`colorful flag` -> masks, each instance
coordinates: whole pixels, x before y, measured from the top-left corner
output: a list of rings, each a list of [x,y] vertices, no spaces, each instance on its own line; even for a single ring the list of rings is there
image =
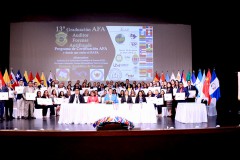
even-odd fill
[[[5,86],[5,84],[2,74],[1,70],[0,72],[0,79],[2,82],[2,86]]]
[[[13,72],[13,70],[11,70],[10,76],[9,76],[11,84],[11,85],[15,90],[15,86],[19,85],[18,84],[18,83]]]
[[[16,78],[16,81],[19,82],[22,78],[22,77],[19,69],[18,71],[15,78]]]
[[[198,93],[197,97],[200,97],[201,95],[202,88],[201,84],[202,78],[202,74],[201,69],[199,69],[197,78],[195,84],[196,88],[198,89]]]
[[[164,72],[162,70],[161,76],[161,80],[162,82],[166,80],[165,77]]]
[[[157,70],[156,73],[154,80],[155,82],[159,82],[160,78],[158,74],[157,75]]]
[[[207,75],[203,85],[203,93],[208,100],[208,105],[210,105],[211,99],[209,92],[211,77],[211,73],[209,68],[207,74]]]
[[[35,80],[34,79],[32,72],[30,71],[28,79],[28,82],[31,81]]]
[[[192,85],[194,85],[195,87],[196,83],[195,71],[194,70],[191,77],[191,81]]]
[[[47,85],[50,86],[51,83],[53,79],[53,76],[51,70],[50,73],[48,77]]]
[[[166,81],[169,82],[170,80],[170,76],[169,78],[168,70],[166,76]]]
[[[47,84],[45,76],[43,72],[42,72],[41,76],[41,80],[45,81],[44,82],[44,86],[47,87]]]
[[[209,89],[209,93],[212,98],[216,98],[216,101],[221,97],[220,92],[220,86],[219,81],[216,75],[215,70],[215,68],[212,73],[212,75]]]
[[[185,88],[187,85],[186,76],[184,72],[184,70],[183,69],[181,76],[181,78],[180,82],[182,82]]]
[[[172,72],[171,76],[171,80],[175,80],[176,79],[174,73]]]
[[[24,78],[26,79],[24,80],[28,83],[29,80],[28,75],[26,70],[24,73],[23,79]]]
[[[37,71],[34,81],[37,82],[37,85],[40,85],[41,79],[38,73]]]
[[[5,72],[3,76],[4,81],[6,85],[10,83],[10,80],[9,75],[7,69],[5,69]]]
[[[186,79],[186,81],[190,81],[191,79],[191,73],[190,70],[187,74]]]
[[[177,75],[176,80],[180,81],[181,79],[180,71],[178,69],[178,71]]]

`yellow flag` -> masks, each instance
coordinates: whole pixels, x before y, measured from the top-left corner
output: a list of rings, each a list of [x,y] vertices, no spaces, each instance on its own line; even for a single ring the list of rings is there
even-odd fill
[[[44,86],[47,87],[47,84],[45,76],[43,72],[42,72],[41,76],[41,80],[45,81],[44,82]]]
[[[10,83],[10,79],[9,76],[7,69],[5,69],[5,72],[3,77],[5,84],[6,84]]]
[[[24,77],[26,80],[28,84],[29,80],[28,75],[26,70],[24,73]]]

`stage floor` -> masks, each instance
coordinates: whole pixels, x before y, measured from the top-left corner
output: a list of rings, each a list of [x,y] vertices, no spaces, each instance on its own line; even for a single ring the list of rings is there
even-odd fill
[[[95,129],[92,124],[58,124],[58,121],[59,117],[55,117],[51,119],[47,117],[47,120],[39,119],[28,120],[20,119],[13,119],[12,121],[8,121],[4,120],[0,125],[0,130],[36,130],[63,131],[96,131],[96,127]],[[177,121],[173,118],[169,117],[156,117],[157,119],[157,123],[134,124],[134,128],[131,130],[157,130],[178,129],[201,129],[212,128],[216,128],[217,124],[217,116],[208,116],[208,122],[204,123],[182,123]]]

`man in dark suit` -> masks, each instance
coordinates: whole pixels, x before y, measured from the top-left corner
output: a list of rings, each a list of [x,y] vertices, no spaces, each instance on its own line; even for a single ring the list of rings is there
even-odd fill
[[[191,85],[191,81],[189,79],[187,82],[187,87],[185,87],[188,92],[189,92],[189,96],[187,98],[187,102],[195,102],[196,96],[198,95],[198,91],[195,86]],[[194,94],[193,96],[190,92],[192,91],[196,93]]]
[[[69,101],[69,103],[85,103],[84,99],[82,95],[80,95],[80,91],[79,88],[75,88],[75,94],[71,95]]]

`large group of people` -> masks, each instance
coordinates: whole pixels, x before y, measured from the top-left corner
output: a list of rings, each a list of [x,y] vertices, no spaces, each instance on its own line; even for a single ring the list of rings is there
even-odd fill
[[[13,114],[13,103],[14,97],[16,100],[17,111],[16,118],[19,119],[35,119],[34,112],[35,109],[42,109],[42,115],[44,120],[46,120],[46,117],[49,107],[50,111],[50,118],[57,116],[59,116],[59,111],[62,105],[55,102],[55,98],[63,98],[65,102],[72,103],[105,103],[109,104],[116,103],[147,103],[150,97],[163,98],[163,103],[159,105],[160,104],[154,104],[159,116],[161,116],[162,112],[162,107],[167,107],[169,117],[173,116],[178,102],[194,102],[197,95],[198,91],[195,86],[191,85],[191,81],[187,81],[187,86],[184,86],[183,83],[176,80],[172,80],[168,82],[164,81],[160,82],[143,82],[145,81],[139,82],[134,81],[130,82],[127,78],[125,82],[117,81],[118,82],[109,81],[104,82],[106,83],[94,82],[89,82],[85,79],[81,84],[79,79],[73,86],[72,81],[68,81],[66,86],[64,82],[60,82],[57,80],[52,80],[49,86],[45,86],[43,79],[38,86],[37,82],[28,81],[28,86],[24,86],[22,79],[18,83],[18,87],[21,86],[24,88],[22,93],[18,93],[9,83],[5,86],[2,85],[2,81],[0,79],[0,92],[4,92],[13,91],[15,96],[12,98],[9,97],[9,100],[0,100],[0,123],[5,119],[10,120],[14,119]],[[39,104],[37,100],[38,98],[51,99],[53,103],[47,105]],[[175,97],[176,93],[185,93],[185,99],[181,100],[176,100]],[[35,100],[30,100],[26,98],[26,93],[35,93],[36,95]],[[170,94],[172,98],[168,100],[164,100],[166,94]],[[194,95],[190,95],[190,91],[194,91]],[[5,116],[4,113],[4,106],[5,108]]]

